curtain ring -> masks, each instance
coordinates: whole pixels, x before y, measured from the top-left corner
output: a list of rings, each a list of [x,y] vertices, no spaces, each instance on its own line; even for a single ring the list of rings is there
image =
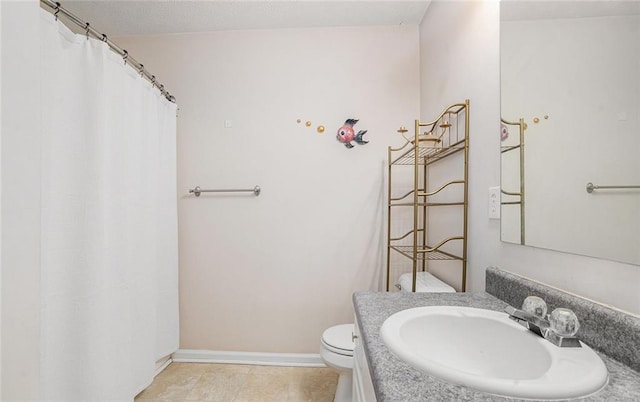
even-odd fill
[[[87,40],[89,39],[89,32],[90,26],[89,22],[86,22],[85,28],[85,32]]]
[[[127,63],[128,53],[127,51],[123,49],[123,55],[122,55],[125,66]]]
[[[56,21],[58,21],[58,15],[60,11],[60,6],[62,5],[58,2],[56,2],[55,5],[56,5],[54,15]]]
[[[151,80],[151,82],[154,88],[156,87],[156,79],[155,75],[152,75]]]
[[[144,65],[142,64],[140,64],[139,68],[139,72],[141,77],[143,76],[144,69]]]
[[[108,43],[108,39],[106,34],[102,34],[102,41],[106,43]]]

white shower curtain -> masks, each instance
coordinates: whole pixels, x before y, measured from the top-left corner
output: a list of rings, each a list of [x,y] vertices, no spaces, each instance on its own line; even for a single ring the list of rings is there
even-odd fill
[[[175,351],[178,346],[178,317],[176,161],[176,107],[101,41],[73,34],[49,13],[41,10],[42,114],[41,318],[41,345],[40,388],[41,400],[130,400],[152,381],[158,359]]]

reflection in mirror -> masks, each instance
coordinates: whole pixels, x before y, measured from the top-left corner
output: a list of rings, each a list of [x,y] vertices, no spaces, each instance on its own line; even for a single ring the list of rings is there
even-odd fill
[[[640,265],[640,123],[640,2],[599,1],[595,2],[567,2],[503,1],[501,5],[501,188],[502,192],[501,237],[502,241],[551,249]],[[587,183],[603,187],[587,192]],[[603,188],[607,186],[625,186],[621,188]]]

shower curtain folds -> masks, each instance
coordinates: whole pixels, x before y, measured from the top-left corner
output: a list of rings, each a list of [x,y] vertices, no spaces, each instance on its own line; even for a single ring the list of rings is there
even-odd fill
[[[156,360],[176,351],[178,343],[176,144],[176,105],[165,99],[162,94],[111,50],[105,42],[74,34],[43,9],[41,13],[40,40],[43,71],[41,110],[42,119],[41,242],[41,342],[40,391],[42,400],[130,400],[153,380]]]

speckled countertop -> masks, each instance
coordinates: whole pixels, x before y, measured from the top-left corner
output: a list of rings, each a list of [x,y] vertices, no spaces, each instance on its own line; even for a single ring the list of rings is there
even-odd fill
[[[353,299],[357,320],[362,332],[362,338],[378,402],[401,401],[491,401],[514,400],[480,392],[444,381],[415,369],[392,355],[381,339],[380,328],[385,319],[399,311],[416,307],[438,305],[464,306],[503,311],[506,303],[487,293],[451,293],[359,292],[354,294]],[[640,373],[609,357],[602,353],[598,353],[605,363],[609,372],[609,383],[604,389],[592,396],[579,399],[583,401],[640,401]]]

